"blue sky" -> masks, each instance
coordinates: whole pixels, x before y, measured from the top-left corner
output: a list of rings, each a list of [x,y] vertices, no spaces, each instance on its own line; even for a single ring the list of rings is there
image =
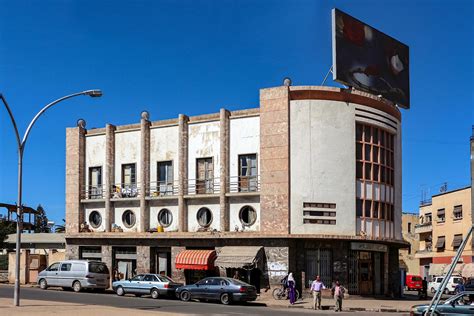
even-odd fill
[[[65,128],[76,124],[77,118],[85,118],[88,128],[103,127],[107,122],[118,125],[138,122],[142,110],[148,110],[152,120],[178,117],[179,112],[191,115],[217,112],[222,106],[230,110],[257,107],[260,88],[280,85],[285,76],[291,77],[295,85],[319,85],[331,64],[331,34],[330,9],[337,7],[409,45],[411,62],[411,110],[403,110],[403,211],[417,211],[422,189],[436,194],[444,181],[450,189],[469,184],[469,138],[474,120],[474,97],[472,76],[474,72],[473,29],[474,6],[472,1],[193,1],[0,1],[0,93],[4,94],[13,110],[21,131],[25,130],[29,121],[43,105],[63,95],[89,88],[101,88],[105,95],[99,99],[81,97],[64,102],[40,119],[32,132],[25,152],[24,181],[24,203],[35,207],[41,203],[51,219],[59,223],[64,216],[65,202]],[[14,135],[6,111],[0,109],[0,202],[14,203],[16,199],[17,159]]]

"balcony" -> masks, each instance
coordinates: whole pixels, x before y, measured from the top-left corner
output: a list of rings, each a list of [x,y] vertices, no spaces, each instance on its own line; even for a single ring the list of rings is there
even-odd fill
[[[415,231],[414,229],[415,234],[431,233],[433,228],[432,227],[432,222],[426,222],[428,223],[419,224],[415,225]]]
[[[228,191],[230,193],[245,193],[260,192],[260,177],[257,175],[253,176],[238,176],[230,177]]]
[[[156,182],[151,182],[149,188],[147,192],[147,197],[155,198],[166,197],[170,197],[175,196],[179,194],[179,182],[177,181],[160,181]]]

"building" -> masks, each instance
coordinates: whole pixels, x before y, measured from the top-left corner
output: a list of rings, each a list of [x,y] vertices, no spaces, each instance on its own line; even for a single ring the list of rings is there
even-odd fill
[[[420,244],[420,248],[415,257],[419,260],[420,275],[427,278],[445,273],[455,254],[472,225],[471,208],[471,186],[435,195],[433,195],[431,201],[424,202],[420,207],[419,214],[420,222],[415,227],[415,233],[419,236]],[[455,270],[455,273],[462,274],[465,267],[471,269],[469,264],[473,262],[472,237],[468,241],[461,258]]]
[[[419,260],[414,256],[419,249],[419,236],[415,232],[415,226],[419,223],[419,219],[418,214],[406,213],[402,213],[402,235],[404,240],[409,243],[409,247],[405,249],[400,249],[399,253],[400,259],[400,268],[402,271],[402,283],[405,279],[404,276],[409,275],[419,275]]]
[[[147,112],[143,112],[140,123],[86,130],[82,120],[76,128],[67,128],[66,175],[66,227],[67,257],[72,258],[92,258],[102,260],[125,276],[148,271],[165,273],[178,280],[192,282],[206,275],[232,275],[236,269],[251,283],[264,287],[276,284],[290,271],[294,273],[299,288],[308,286],[311,279],[318,273],[328,285],[337,278],[346,285],[350,293],[371,294],[398,294],[400,290],[398,249],[406,246],[401,233],[401,114],[398,108],[384,99],[350,89],[310,86],[281,86],[260,90],[260,108],[230,112],[222,108],[220,113],[150,122]]]

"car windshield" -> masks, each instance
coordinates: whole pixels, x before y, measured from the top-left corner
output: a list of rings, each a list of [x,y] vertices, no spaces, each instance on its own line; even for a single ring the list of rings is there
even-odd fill
[[[107,267],[104,263],[90,262],[89,265],[89,272],[94,273],[105,274],[109,274],[109,271]]]

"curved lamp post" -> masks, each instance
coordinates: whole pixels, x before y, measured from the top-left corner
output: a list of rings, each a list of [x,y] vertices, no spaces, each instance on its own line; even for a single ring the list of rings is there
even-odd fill
[[[2,94],[0,94],[0,98],[5,106],[12,122],[15,132],[18,149],[18,192],[17,211],[16,244],[16,255],[15,276],[14,299],[14,305],[19,307],[20,301],[20,258],[21,238],[23,214],[22,213],[22,169],[23,155],[26,143],[31,130],[35,123],[42,114],[51,107],[60,102],[67,99],[82,95],[86,95],[92,97],[102,97],[102,90],[87,90],[69,95],[60,98],[46,105],[37,113],[29,124],[22,139],[21,138],[12,112],[6,100]]]

